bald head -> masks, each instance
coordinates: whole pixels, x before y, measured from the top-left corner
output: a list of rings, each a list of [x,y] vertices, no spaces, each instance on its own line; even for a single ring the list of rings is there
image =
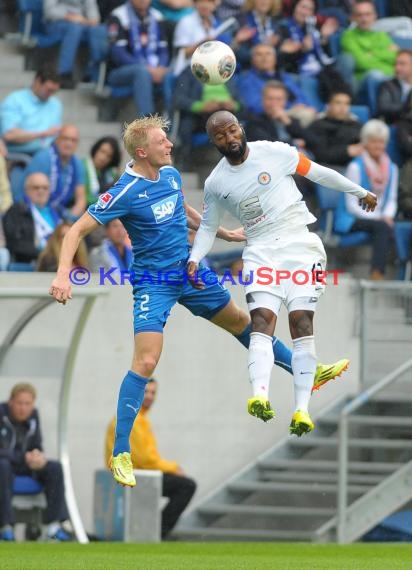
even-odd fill
[[[247,142],[243,128],[235,115],[228,111],[218,111],[210,116],[206,124],[206,130],[212,142],[222,155],[226,157],[231,164],[240,164],[245,160],[248,154]]]
[[[43,173],[39,172],[35,172],[26,177],[25,184],[25,192],[31,203],[35,205],[40,207],[44,207],[48,203],[50,195],[50,185],[48,177]]]
[[[77,127],[73,125],[68,124],[63,125],[57,138],[55,142],[59,152],[60,156],[63,160],[69,160],[74,153],[76,152],[79,140],[79,131]]]
[[[212,137],[213,130],[217,127],[223,127],[229,124],[239,124],[238,118],[229,111],[221,110],[223,111],[218,111],[212,114],[208,119],[206,125],[206,130],[209,137]]]

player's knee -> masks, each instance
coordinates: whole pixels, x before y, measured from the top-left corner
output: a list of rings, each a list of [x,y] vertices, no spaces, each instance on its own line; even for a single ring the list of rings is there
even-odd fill
[[[154,371],[157,365],[157,359],[154,355],[146,354],[147,355],[138,356],[134,358],[133,365],[133,371],[142,376],[148,378],[150,378]]]
[[[306,311],[294,311],[289,314],[289,320],[290,330],[292,338],[300,338],[313,335],[313,314]]]

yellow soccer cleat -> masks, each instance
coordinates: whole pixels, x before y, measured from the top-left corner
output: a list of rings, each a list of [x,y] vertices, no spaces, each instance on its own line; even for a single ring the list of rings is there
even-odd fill
[[[262,397],[253,397],[248,400],[248,413],[266,422],[274,418],[275,416],[275,412],[271,407],[270,403],[266,398]]]
[[[297,435],[300,438],[303,434],[311,432],[314,428],[314,424],[311,419],[307,411],[296,410],[292,418],[289,430],[291,434]]]
[[[124,486],[134,487],[136,484],[136,480],[134,475],[132,462],[131,460],[131,456],[129,452],[124,452],[112,457],[110,465],[111,470],[115,481]]]
[[[348,359],[342,359],[333,364],[326,365],[322,364],[318,364],[316,369],[313,387],[312,388],[312,393],[318,390],[325,384],[329,381],[339,376],[348,369],[350,362]]]

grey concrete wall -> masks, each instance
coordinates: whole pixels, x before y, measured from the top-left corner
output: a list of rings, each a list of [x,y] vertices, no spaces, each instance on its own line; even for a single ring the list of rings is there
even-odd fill
[[[197,501],[287,434],[293,407],[293,386],[291,376],[279,368],[273,370],[271,388],[271,401],[277,412],[276,420],[265,425],[246,413],[246,403],[250,393],[247,372],[245,349],[229,335],[199,318],[194,318],[184,308],[176,306],[166,327],[164,351],[156,373],[159,384],[159,394],[152,418],[161,452],[165,457],[177,460],[188,474],[198,481]],[[103,443],[106,426],[114,412],[119,384],[130,363],[132,352],[132,297],[128,286],[110,286],[108,296],[98,300],[86,328],[77,359],[70,405],[69,432],[71,460],[76,494],[87,529],[92,530],[93,472],[103,466]],[[44,377],[45,365],[62,359],[61,351],[68,342],[79,306],[74,290],[74,300],[67,306],[51,305],[31,323],[18,343],[20,352],[3,367],[3,374],[0,378],[0,400],[7,399],[10,388],[17,381],[32,379],[39,391],[38,406],[41,412],[46,451],[51,458],[56,454],[56,428],[59,379]],[[358,371],[358,346],[356,314],[356,297],[351,279],[341,278],[339,286],[329,288],[319,305],[316,322],[318,356],[325,363],[345,356],[352,359],[351,369],[344,377],[313,396],[311,407],[313,415],[342,394],[356,390]],[[31,286],[47,289],[53,275],[0,273],[0,288]],[[0,300],[0,340],[27,302]],[[278,333],[286,342],[289,338],[286,316],[284,311],[279,318]],[[243,292],[240,287],[232,287],[233,296],[244,308]],[[37,346],[38,356],[33,363],[29,346]],[[52,348],[47,355],[41,350],[44,346]]]

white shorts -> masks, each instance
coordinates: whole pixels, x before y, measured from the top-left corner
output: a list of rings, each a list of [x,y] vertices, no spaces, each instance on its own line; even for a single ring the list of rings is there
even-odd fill
[[[294,234],[275,237],[272,243],[257,243],[245,247],[243,254],[243,281],[249,280],[249,284],[245,285],[246,299],[249,305],[252,293],[261,292],[268,293],[277,297],[285,304],[289,311],[307,308],[308,301],[315,309],[317,301],[324,291],[325,286],[326,254],[322,242],[317,234],[307,231]],[[300,308],[298,299],[303,300]]]

